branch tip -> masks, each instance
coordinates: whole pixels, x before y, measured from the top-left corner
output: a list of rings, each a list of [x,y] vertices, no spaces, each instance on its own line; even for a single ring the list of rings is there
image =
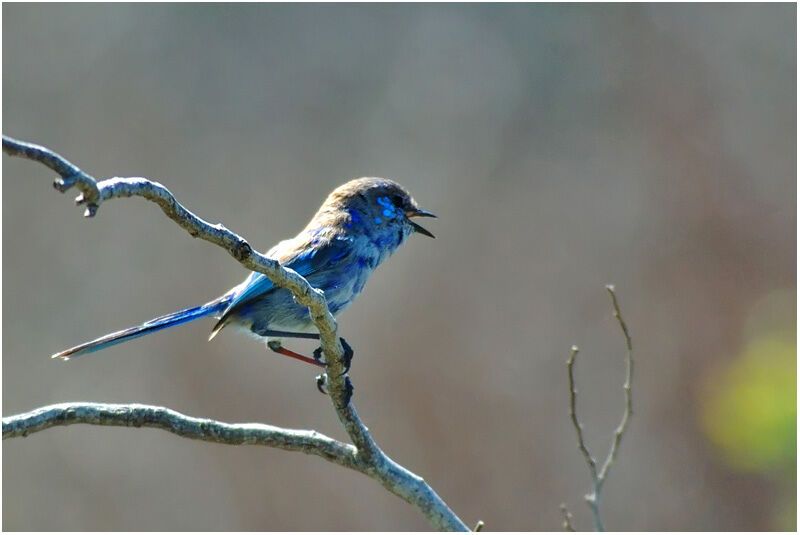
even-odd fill
[[[604,530],[599,510],[600,493],[611,466],[616,458],[620,442],[629,424],[630,418],[633,413],[631,391],[633,362],[632,357],[632,344],[627,326],[622,317],[615,292],[615,286],[608,283],[605,287],[611,299],[613,313],[623,334],[626,348],[626,378],[623,388],[625,396],[625,407],[621,422],[614,432],[614,437],[609,452],[598,472],[597,463],[588,450],[583,435],[583,426],[576,415],[576,401],[577,391],[573,372],[575,360],[578,350],[577,346],[572,346],[572,352],[567,362],[569,391],[570,395],[569,406],[569,412],[578,440],[578,449],[582,454],[589,469],[593,485],[593,491],[583,497],[592,511],[597,532]],[[565,529],[567,529],[567,520],[565,520]]]
[[[575,530],[572,524],[572,515],[567,508],[566,503],[561,503],[560,507],[563,517],[563,521],[562,526],[565,531],[575,532]]]

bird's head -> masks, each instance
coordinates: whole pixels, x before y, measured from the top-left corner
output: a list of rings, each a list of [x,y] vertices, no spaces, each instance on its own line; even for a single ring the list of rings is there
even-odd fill
[[[404,237],[414,232],[433,238],[433,234],[412,219],[419,217],[437,217],[432,213],[421,209],[413,198],[400,184],[388,179],[373,177],[353,179],[335,189],[330,195],[323,206],[347,215],[349,225],[365,228],[380,232],[402,232]]]

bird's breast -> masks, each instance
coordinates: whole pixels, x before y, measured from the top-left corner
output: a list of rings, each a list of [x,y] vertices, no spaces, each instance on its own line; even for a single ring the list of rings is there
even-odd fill
[[[336,314],[349,305],[363,289],[369,277],[377,266],[379,262],[379,258],[374,252],[361,250],[353,253],[349,258],[334,269],[310,278],[309,282],[324,292],[331,313]]]

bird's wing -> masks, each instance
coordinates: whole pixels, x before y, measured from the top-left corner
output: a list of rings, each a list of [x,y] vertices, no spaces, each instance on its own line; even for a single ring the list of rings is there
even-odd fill
[[[302,276],[306,277],[313,274],[331,269],[343,261],[352,253],[352,242],[349,237],[341,236],[335,236],[330,239],[320,240],[316,243],[312,240],[304,247],[298,247],[289,255],[270,255],[279,259],[283,265],[295,271]],[[275,288],[271,280],[263,274],[254,272],[249,275],[247,279],[233,290],[233,296],[229,304],[212,332],[212,337],[223,327],[231,313],[244,304],[258,298]]]

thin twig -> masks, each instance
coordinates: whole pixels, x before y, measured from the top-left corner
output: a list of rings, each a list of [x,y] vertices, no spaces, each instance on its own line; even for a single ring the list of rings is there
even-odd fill
[[[474,532],[478,532],[482,531],[485,525],[484,521],[480,520],[478,520],[473,530]]]
[[[560,507],[563,517],[563,521],[562,526],[565,531],[574,532],[575,530],[572,524],[572,515],[567,508],[566,504],[562,503]]]
[[[576,407],[577,391],[574,376],[574,367],[575,359],[580,350],[577,346],[572,346],[571,350],[571,354],[567,362],[570,394],[569,414],[577,434],[578,442],[578,449],[582,454],[589,468],[593,482],[597,480],[597,473],[596,464],[587,447],[583,435],[583,426],[579,421],[577,416]]]
[[[337,335],[337,324],[329,310],[323,293],[310,285],[307,280],[292,270],[254,250],[246,240],[219,224],[213,225],[196,216],[177,201],[170,191],[159,183],[143,178],[114,178],[98,181],[61,156],[45,147],[2,136],[3,150],[6,154],[40,162],[59,174],[61,178],[55,181],[54,186],[62,193],[75,186],[81,193],[75,200],[78,205],[86,204],[85,217],[94,217],[103,202],[115,198],[139,196],[157,204],[167,216],[193,236],[222,247],[246,268],[266,275],[276,286],[288,289],[299,304],[308,308],[310,316],[320,334],[320,343],[326,357],[329,393],[338,417],[354,444],[357,458],[371,467],[366,473],[381,483],[384,487],[420,509],[435,529],[468,531],[469,529],[422,479],[393,461],[382,452],[360,419],[352,403],[348,403],[350,386],[342,357],[344,352]]]
[[[577,346],[572,346],[572,352],[567,362],[570,397],[570,415],[578,440],[578,447],[582,454],[589,469],[593,484],[593,491],[584,497],[592,512],[596,531],[604,531],[599,509],[600,497],[601,492],[611,466],[616,458],[620,442],[629,424],[633,411],[631,389],[633,368],[632,349],[632,343],[627,326],[621,315],[613,285],[607,285],[606,289],[610,296],[614,315],[622,331],[626,346],[626,380],[623,387],[625,395],[625,409],[620,423],[615,430],[614,437],[608,454],[601,466],[598,474],[597,464],[587,448],[583,435],[583,427],[577,416],[576,409],[576,401],[577,393],[574,377],[574,365],[578,350]],[[566,512],[566,508],[562,506],[562,511]]]
[[[616,318],[624,336],[626,347],[626,380],[623,387],[625,395],[625,409],[622,420],[616,429],[610,452],[604,463],[598,476],[599,485],[603,485],[609,469],[616,457],[620,442],[629,424],[630,418],[633,413],[632,394],[631,389],[633,369],[632,348],[631,338],[626,324],[621,315],[613,285],[607,285],[606,289],[610,296],[612,303],[615,318]]]

